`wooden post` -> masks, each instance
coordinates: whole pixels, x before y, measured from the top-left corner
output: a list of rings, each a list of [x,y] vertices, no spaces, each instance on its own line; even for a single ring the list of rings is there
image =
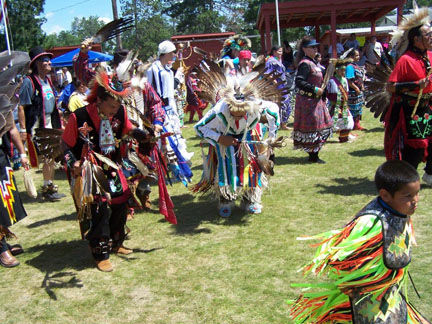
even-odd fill
[[[331,57],[333,58],[337,58],[337,51],[336,42],[337,44],[336,35],[336,12],[337,11],[333,10],[331,12],[331,40],[332,50]]]
[[[371,36],[376,36],[376,20],[372,21],[371,22]]]
[[[265,20],[265,51],[263,52],[268,53],[270,50],[272,45],[271,44],[271,38],[270,23],[270,19],[268,15],[266,15]]]
[[[403,8],[406,2],[406,0],[404,2],[400,4],[397,8],[397,25],[399,26],[400,22],[401,23],[403,16]]]
[[[264,30],[261,29],[260,31],[261,39],[260,41],[261,45],[261,53],[265,55],[266,54],[265,47],[266,46],[265,42],[265,38],[266,36]]]

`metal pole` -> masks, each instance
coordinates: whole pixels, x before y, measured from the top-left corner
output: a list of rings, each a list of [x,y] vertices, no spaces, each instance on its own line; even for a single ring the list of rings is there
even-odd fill
[[[278,42],[278,46],[281,46],[280,28],[279,19],[279,15],[278,0],[275,0],[276,16],[277,30]]]
[[[3,0],[1,0],[1,8],[3,17],[4,27],[8,52],[9,55],[11,55],[11,51],[10,47],[8,31],[6,19],[7,17],[5,15],[4,4]]]

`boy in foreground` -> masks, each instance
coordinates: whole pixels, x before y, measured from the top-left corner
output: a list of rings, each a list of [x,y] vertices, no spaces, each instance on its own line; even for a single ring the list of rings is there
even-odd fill
[[[411,219],[410,217],[416,210],[419,197],[420,184],[418,172],[405,161],[393,160],[386,162],[379,167],[375,175],[375,182],[379,195],[367,205],[341,230],[324,233],[314,237],[322,239],[313,261],[303,269],[305,273],[312,272],[318,275],[325,272],[332,281],[327,284],[302,284],[292,285],[299,287],[321,288],[325,291],[304,293],[294,302],[290,316],[298,323],[376,323],[385,324],[430,323],[409,304],[404,295],[408,281],[408,266],[411,260],[411,247],[415,242]]]

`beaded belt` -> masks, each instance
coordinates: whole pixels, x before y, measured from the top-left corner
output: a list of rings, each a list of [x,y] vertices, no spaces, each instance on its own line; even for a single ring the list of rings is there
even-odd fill
[[[306,91],[299,89],[301,90],[297,90],[297,93],[303,96],[313,98],[317,97],[314,95],[316,94]]]

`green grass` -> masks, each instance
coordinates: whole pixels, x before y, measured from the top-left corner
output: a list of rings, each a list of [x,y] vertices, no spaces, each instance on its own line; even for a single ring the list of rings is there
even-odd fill
[[[375,196],[373,177],[376,169],[383,161],[383,127],[366,111],[364,124],[369,132],[357,132],[359,138],[353,143],[339,144],[336,137],[332,138],[319,155],[328,163],[321,165],[307,165],[305,152],[293,150],[291,140],[286,148],[277,151],[275,174],[270,181],[270,187],[263,196],[264,209],[262,214],[249,216],[236,209],[230,219],[224,220],[217,216],[216,202],[201,196],[195,196],[178,183],[169,189],[173,199],[179,224],[172,227],[158,212],[140,213],[128,225],[132,231],[126,245],[137,250],[128,257],[111,256],[115,271],[103,274],[95,268],[86,242],[81,240],[72,201],[69,196],[59,203],[41,203],[26,197],[22,183],[22,172],[15,173],[29,216],[12,227],[26,251],[19,258],[21,265],[12,269],[0,268],[1,323],[246,323],[290,323],[285,300],[295,298],[299,293],[298,289],[291,288],[290,283],[316,280],[312,277],[303,278],[297,270],[312,258],[314,251],[307,242],[295,240],[298,236],[314,234],[343,226],[355,213]],[[424,187],[421,192],[421,201],[417,212],[413,217],[418,246],[414,248],[411,274],[422,297],[418,298],[410,286],[409,298],[426,317],[432,318],[429,302],[432,298],[431,255],[431,188]],[[196,152],[193,159],[194,183],[199,180],[202,164],[199,143],[190,124],[183,131],[189,140],[188,147]],[[68,186],[64,176],[59,172],[57,182],[64,193],[68,193]],[[152,203],[157,206],[157,191],[155,187]],[[37,184],[41,183],[41,173],[34,176]],[[289,135],[290,131],[282,131],[282,135]]]

